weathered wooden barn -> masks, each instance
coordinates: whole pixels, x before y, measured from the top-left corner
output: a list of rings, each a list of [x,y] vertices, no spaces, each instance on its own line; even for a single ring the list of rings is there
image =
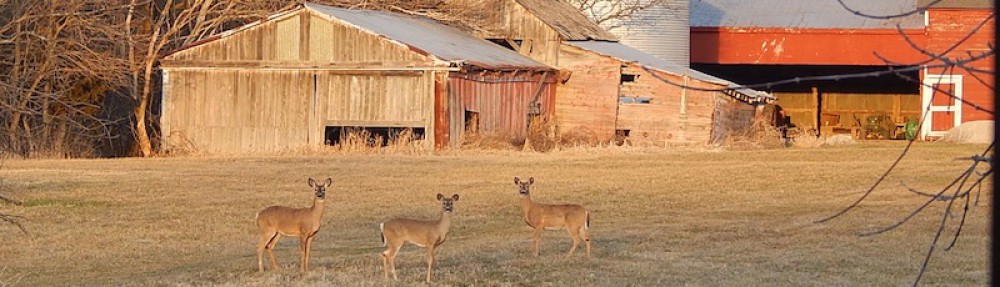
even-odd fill
[[[943,62],[931,59],[920,50],[941,54],[952,59],[961,59],[987,51],[993,39],[995,20],[991,17],[993,2],[985,0],[894,0],[888,1],[844,0],[846,7],[871,15],[907,15],[888,19],[858,16],[835,1],[813,0],[790,3],[780,0],[736,1],[728,0],[691,0],[691,61],[694,68],[740,82],[759,83],[813,76],[872,73],[891,69],[895,72],[876,77],[857,77],[776,85],[771,88],[794,124],[805,129],[815,129],[823,134],[857,131],[859,125],[872,116],[887,115],[899,129],[908,120],[920,119],[925,123],[920,134],[925,138],[939,136],[952,127],[967,121],[993,119],[991,112],[979,108],[992,106],[995,92],[992,86],[993,74],[956,69],[932,68]],[[982,70],[994,71],[992,56],[968,64]],[[957,99],[940,95],[937,90],[952,90]],[[967,35],[971,36],[953,49],[948,49]],[[980,30],[975,28],[989,19]]]
[[[754,107],[772,99],[770,95],[747,89],[720,91],[707,91],[689,88],[683,85],[709,90],[727,89],[736,84],[662,60],[619,43],[615,36],[595,23],[570,4],[562,1],[530,0],[505,0],[490,2],[484,10],[499,12],[480,19],[471,19],[472,23],[484,29],[476,34],[544,63],[559,67],[563,76],[557,92],[554,116],[561,136],[565,138],[586,139],[603,142],[626,137],[633,143],[643,142],[665,144],[704,144],[717,143],[730,134],[742,130],[750,125],[754,116]]]
[[[494,44],[425,18],[383,12],[348,10],[306,3],[301,8],[218,35],[169,55],[162,61],[164,89],[160,122],[166,148],[183,146],[210,153],[230,153],[314,148],[336,140],[328,131],[346,128],[389,129],[411,129],[425,135],[427,148],[458,145],[469,119],[476,119],[480,131],[507,133],[514,137],[524,137],[529,117],[550,115],[554,108],[556,74],[553,68]]]
[[[590,103],[580,100],[589,98],[576,97],[566,100],[564,105],[575,106],[581,115],[593,115],[587,122],[577,121],[564,122],[564,132],[571,133],[575,130],[584,130],[592,133],[603,140],[611,136],[634,143],[676,145],[719,144],[731,135],[747,131],[753,123],[758,106],[769,102],[774,99],[768,94],[740,87],[734,83],[690,69],[656,57],[620,43],[603,41],[566,41],[561,50],[560,59],[564,68],[576,71],[560,88],[559,94],[570,97],[574,93],[591,93]],[[557,109],[561,107],[562,99],[557,99]],[[564,115],[560,109],[556,115]]]

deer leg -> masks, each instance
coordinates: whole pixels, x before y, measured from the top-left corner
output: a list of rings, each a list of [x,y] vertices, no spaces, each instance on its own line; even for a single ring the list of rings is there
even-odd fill
[[[427,282],[429,283],[431,282],[432,274],[432,267],[433,265],[435,248],[433,246],[429,246],[427,250],[427,260],[428,264],[427,275]]]
[[[309,268],[309,262],[311,254],[311,245],[315,237],[314,236],[310,236],[304,240],[303,255],[303,270],[301,271],[306,272]]]
[[[402,244],[397,244],[393,242],[387,242],[388,249],[383,252],[383,257],[385,264],[384,271],[386,274],[386,278],[388,278],[388,274],[391,273],[394,280],[399,280],[395,268],[395,264],[394,260]]]
[[[271,264],[273,270],[279,270],[280,268],[277,262],[275,255],[273,254],[273,250],[279,240],[281,236],[280,233],[276,232],[273,238],[269,244],[267,245],[266,249],[269,255]]]
[[[540,223],[539,225],[535,227],[533,235],[533,252],[535,257],[539,257],[539,244],[541,233],[543,230]]]
[[[380,253],[382,260],[383,264],[384,278],[387,279],[389,278],[389,267],[388,254],[390,249],[388,249]],[[391,247],[392,246],[388,247],[391,248]]]
[[[586,252],[587,258],[591,258],[591,240],[588,232],[586,228],[587,227],[581,227],[580,232],[580,236],[584,242],[586,247]]]
[[[580,240],[579,228],[567,228],[569,235],[573,242],[572,246],[568,253],[566,254],[566,258],[569,258],[574,252],[577,248],[579,244]]]
[[[263,253],[265,249],[269,246],[274,239],[277,234],[276,232],[272,233],[268,232],[269,233],[262,233],[261,235],[260,242],[257,249],[257,256],[258,262],[259,272],[264,272],[263,257]]]

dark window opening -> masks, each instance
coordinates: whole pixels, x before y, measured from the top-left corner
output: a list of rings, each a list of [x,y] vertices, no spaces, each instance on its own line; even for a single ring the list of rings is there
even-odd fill
[[[902,75],[911,79],[919,79],[919,71],[911,66],[871,66],[849,65],[761,65],[739,64],[708,64],[692,63],[692,68],[705,73],[740,84],[747,85],[759,84],[805,77],[844,75],[878,72],[885,73],[878,76],[802,81],[798,83],[788,83],[766,87],[754,87],[754,89],[771,92],[811,92],[812,87],[817,87],[821,92],[846,93],[910,93],[915,94],[920,92],[920,85],[888,71],[892,69]],[[908,71],[898,71],[901,69],[912,69]]]
[[[479,114],[480,113],[466,110],[464,113],[465,123],[465,131],[470,134],[474,134],[479,132],[480,128]]]
[[[630,130],[626,129],[617,129],[615,133],[615,141],[614,141],[617,146],[621,146],[628,142],[628,138],[630,135]]]
[[[333,126],[327,126],[325,130],[325,138],[324,142],[328,145],[353,144],[361,144],[371,147],[383,147],[400,140],[409,141],[423,140],[425,137],[425,129],[422,127],[358,127]]]
[[[640,97],[624,96],[620,96],[619,99],[619,103],[622,104],[651,104],[652,98],[648,97]]]
[[[638,76],[639,75],[629,74],[621,74],[621,84],[634,82],[637,80]]]
[[[513,51],[517,51],[518,49],[513,46],[512,46],[510,42],[512,42],[519,47],[523,44],[523,40],[514,40],[510,41],[505,39],[486,39],[496,44]]]

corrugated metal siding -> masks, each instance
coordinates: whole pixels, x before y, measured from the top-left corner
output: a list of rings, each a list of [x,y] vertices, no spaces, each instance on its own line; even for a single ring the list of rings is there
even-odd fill
[[[523,73],[516,75],[509,73],[487,76],[452,73],[449,79],[449,93],[451,133],[453,144],[457,144],[457,140],[464,134],[466,120],[464,111],[479,112],[479,132],[504,134],[518,141],[523,140],[527,134],[529,105],[534,99],[539,90],[541,74],[528,75]],[[556,84],[552,77],[547,77],[542,85],[542,91],[538,98],[541,104],[541,112],[543,117],[550,115],[554,109],[555,101]]]
[[[615,23],[614,27],[609,27],[611,32],[618,36],[622,43],[654,56],[674,63],[684,67],[690,67],[690,38],[689,15],[689,0],[668,0],[665,4],[657,5],[637,13],[630,20],[620,23]],[[643,0],[647,3],[652,0]]]

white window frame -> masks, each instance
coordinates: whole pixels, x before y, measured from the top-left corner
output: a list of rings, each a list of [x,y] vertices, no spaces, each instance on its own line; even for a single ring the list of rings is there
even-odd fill
[[[922,94],[922,113],[926,114],[927,118],[922,119],[923,123],[921,129],[921,139],[925,140],[929,137],[939,137],[944,135],[947,131],[932,131],[933,116],[934,112],[950,112],[954,113],[954,126],[956,127],[960,125],[962,121],[963,75],[925,74],[922,83],[921,96]],[[932,105],[932,97],[935,91],[933,86],[937,84],[951,84],[954,88],[954,98],[953,105],[949,106],[942,106]]]

